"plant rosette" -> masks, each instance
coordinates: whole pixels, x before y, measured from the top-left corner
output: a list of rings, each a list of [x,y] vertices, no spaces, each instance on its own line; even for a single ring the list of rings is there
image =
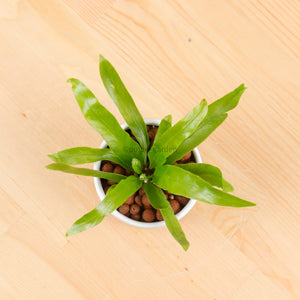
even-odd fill
[[[110,62],[100,55],[100,61],[99,66],[101,79],[109,95],[118,108],[126,123],[123,127],[119,124],[117,120],[98,100],[88,87],[79,80],[74,78],[68,80],[72,85],[73,93],[82,113],[86,120],[103,138],[104,142],[101,148],[77,147],[63,150],[48,156],[55,162],[45,167],[49,169],[79,175],[95,177],[96,190],[101,200],[97,207],[84,215],[76,221],[65,235],[70,236],[79,233],[95,226],[102,222],[105,217],[112,214],[121,220],[132,225],[145,228],[153,228],[165,225],[173,237],[186,251],[189,247],[189,243],[178,220],[190,210],[197,200],[209,204],[234,207],[241,207],[254,206],[255,204],[232,195],[233,186],[225,180],[220,169],[210,164],[202,163],[197,147],[219,126],[226,120],[228,112],[237,106],[242,95],[246,88],[243,84],[231,92],[208,105],[206,100],[203,100],[172,126],[172,115],[167,115],[160,122],[155,119],[145,121],[153,123],[159,127],[149,129],[120,77]],[[142,206],[133,205],[132,201],[137,192],[143,190]],[[73,166],[87,163],[95,163],[95,169],[84,168]],[[142,220],[153,223],[137,221],[137,213],[140,209],[142,213]],[[101,167],[101,161],[113,162],[108,168]],[[128,213],[129,198],[131,202],[129,218],[124,215]],[[101,183],[107,183],[105,195]],[[154,223],[155,219],[164,221]],[[117,208],[125,214],[118,213]],[[194,161],[188,161],[193,156]],[[180,163],[186,161],[193,163]]]
[[[160,221],[146,222],[142,220],[137,221],[121,213],[117,209],[111,214],[121,221],[129,225],[141,228],[157,228],[161,227],[166,226],[165,221]],[[193,207],[198,200],[193,199],[189,199],[188,203],[176,214],[177,219],[179,220],[185,216]],[[105,198],[106,194],[103,188],[103,179],[96,177],[94,177],[94,182],[97,193],[101,201]],[[192,151],[195,161],[195,163],[203,163],[199,152],[197,148],[194,148]],[[145,121],[146,125],[152,125],[159,126],[161,120],[157,119],[147,118]],[[102,165],[102,161],[97,161],[94,165],[94,170],[100,171]],[[106,149],[108,145],[104,140],[99,149]],[[126,123],[121,125],[124,130],[128,130],[129,127]]]

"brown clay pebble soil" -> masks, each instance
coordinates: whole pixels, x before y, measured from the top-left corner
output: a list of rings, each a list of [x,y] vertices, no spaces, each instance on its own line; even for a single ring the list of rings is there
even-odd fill
[[[130,205],[134,203],[134,199],[135,195],[133,195],[129,197],[125,202],[126,204]]]
[[[129,170],[127,168],[125,171],[125,175],[128,176],[129,176],[133,173]]]
[[[160,210],[157,210],[156,213],[156,217],[158,221],[163,221],[163,218],[161,213]]]
[[[183,196],[176,195],[175,198],[180,204],[185,206],[188,202],[190,199]]]
[[[116,184],[116,182],[109,180],[107,182],[108,185],[112,185]]]
[[[135,198],[135,200],[134,200],[137,205],[142,206],[143,206],[142,202],[141,197],[140,195],[136,195]]]
[[[155,219],[156,218],[155,213],[153,209],[145,209],[143,213],[142,212],[142,217],[145,222],[153,222]]]
[[[124,204],[119,207],[118,210],[120,213],[134,220],[142,222],[150,222],[163,221],[162,215],[160,211],[153,208],[150,203],[146,194],[143,188],[141,188],[134,194],[127,199]],[[190,199],[183,196],[177,195],[164,191],[166,198],[169,202],[175,214],[176,214],[188,203]],[[119,165],[113,162],[109,161],[102,161],[101,167],[101,171],[108,172],[112,172],[116,174],[120,174],[128,176],[133,175],[133,172],[129,170],[123,168]],[[175,165],[179,164],[194,163],[195,159],[193,154],[194,153],[190,152],[183,157],[183,158],[173,164]],[[147,125],[148,134],[150,139],[150,145],[152,145],[154,139],[157,132],[157,126],[151,126]],[[102,184],[105,194],[106,194],[110,186],[116,184],[115,182],[107,180],[101,180]],[[134,140],[135,140],[134,136],[132,135],[130,131],[127,131]]]
[[[125,175],[125,171],[122,167],[118,166],[116,166],[113,171],[113,173],[123,175]]]
[[[133,214],[135,215],[130,215],[130,218],[135,219],[133,220],[139,221],[141,218],[140,214]]]
[[[155,135],[156,135],[157,131],[158,128],[156,127],[154,127],[148,131],[148,134],[150,139],[154,139]]]
[[[144,188],[141,188],[139,191],[139,195],[143,196],[145,193]]]
[[[142,203],[145,208],[151,208],[152,206],[150,203],[146,194],[144,194],[142,198]]]
[[[112,164],[110,163],[105,163],[102,168],[102,171],[105,172],[113,172],[113,168],[114,168]]]
[[[180,205],[178,201],[174,200],[171,200],[169,201],[172,208],[175,214],[177,214],[180,210]]]
[[[192,154],[192,152],[187,153],[183,158],[182,156],[181,161],[185,161],[189,160]]]
[[[139,213],[140,211],[140,206],[136,204],[132,204],[130,207],[130,214],[134,215]]]
[[[129,212],[130,208],[128,204],[125,204],[121,205],[118,209],[121,214],[127,214]]]

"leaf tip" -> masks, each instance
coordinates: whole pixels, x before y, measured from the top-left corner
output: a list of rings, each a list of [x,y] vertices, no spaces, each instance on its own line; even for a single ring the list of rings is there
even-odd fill
[[[52,160],[56,162],[56,155],[54,154],[49,154],[48,157]]]
[[[72,230],[73,228],[74,223],[67,231],[65,235],[67,237],[74,235],[76,232],[73,231],[75,230]]]
[[[202,104],[207,105],[207,100],[206,99],[202,99],[201,103],[204,103]]]
[[[46,169],[50,169],[51,171],[53,164],[49,164],[45,166]]]
[[[69,78],[68,80],[67,78],[67,83],[71,83],[72,84],[72,88],[78,81],[78,79],[74,78]]]
[[[100,63],[106,60],[104,56],[101,54],[100,53],[99,58]]]
[[[244,200],[244,203],[240,206],[238,207],[249,207],[256,206],[256,203],[255,203],[248,201]]]
[[[172,115],[170,114],[168,115],[164,118],[166,121],[167,121],[171,123],[172,121]]]
[[[240,95],[240,96],[244,93],[247,88],[243,82],[240,86],[237,86],[239,87],[235,90],[238,90]]]
[[[223,178],[222,187],[223,185],[223,192],[229,193],[234,191],[234,187],[227,181]]]
[[[234,188],[232,186],[230,187],[223,187],[223,192],[227,193],[231,193],[234,192]]]
[[[186,252],[189,248],[190,244],[188,241],[182,245],[182,247]]]

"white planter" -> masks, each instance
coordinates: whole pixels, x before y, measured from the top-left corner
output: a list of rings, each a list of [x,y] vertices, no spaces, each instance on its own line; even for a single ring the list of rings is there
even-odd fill
[[[115,210],[112,214],[117,218],[122,221],[128,224],[136,227],[145,228],[156,228],[160,227],[165,226],[165,222],[163,221],[152,222],[146,223],[148,222],[137,221],[130,218],[122,214]],[[177,218],[180,219],[186,215],[192,208],[195,204],[197,200],[191,199],[182,210],[176,214]],[[103,188],[102,189],[101,179],[95,177],[94,182],[96,189],[98,195],[101,201],[104,199],[105,195]],[[160,123],[160,119],[152,119],[150,118],[145,120],[146,125],[154,125],[158,126]],[[196,147],[193,151],[194,157],[197,163],[202,163],[201,157],[199,152]],[[94,170],[100,170],[101,161],[99,161],[94,164]],[[129,128],[126,123],[121,126],[125,131]],[[105,141],[101,144],[100,148],[106,148],[107,146]]]

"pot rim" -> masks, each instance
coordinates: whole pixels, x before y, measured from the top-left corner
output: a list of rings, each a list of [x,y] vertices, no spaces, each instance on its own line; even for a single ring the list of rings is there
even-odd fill
[[[129,225],[141,228],[157,228],[161,227],[166,226],[165,221],[148,222],[137,221],[130,218],[118,212],[118,210],[116,210],[111,214],[118,219]],[[186,206],[176,214],[178,220],[182,218],[192,209],[195,204],[197,200],[194,199],[190,199]],[[101,201],[104,199],[105,195],[101,182],[101,178],[94,177],[94,182],[97,193]],[[144,118],[146,125],[154,125],[159,126],[161,120],[152,118]],[[203,163],[199,152],[197,148],[192,149],[196,162],[197,163]],[[102,161],[98,161],[94,163],[94,170],[100,170],[101,164]],[[102,149],[107,147],[107,144],[104,140],[98,148]],[[125,123],[120,126],[125,130],[130,127]]]

